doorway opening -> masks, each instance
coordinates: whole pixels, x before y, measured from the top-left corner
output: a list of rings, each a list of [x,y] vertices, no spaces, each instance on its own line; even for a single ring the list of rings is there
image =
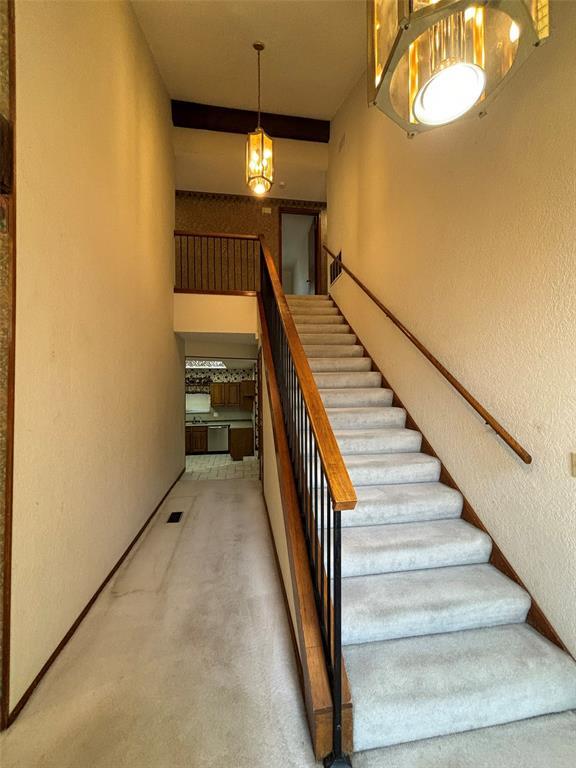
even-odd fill
[[[285,295],[312,295],[318,293],[323,293],[320,269],[320,247],[321,243],[320,232],[320,214],[318,210],[308,209],[280,208],[280,265],[281,279]]]
[[[260,445],[259,370],[257,348],[254,337],[245,339],[243,334],[191,334],[185,334],[185,446],[187,475],[195,479],[258,479],[260,475]]]

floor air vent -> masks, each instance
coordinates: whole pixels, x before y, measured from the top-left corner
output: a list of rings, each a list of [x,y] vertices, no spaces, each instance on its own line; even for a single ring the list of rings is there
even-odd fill
[[[169,523],[179,523],[184,512],[180,511],[176,511],[178,512],[172,512],[169,516],[166,522]]]

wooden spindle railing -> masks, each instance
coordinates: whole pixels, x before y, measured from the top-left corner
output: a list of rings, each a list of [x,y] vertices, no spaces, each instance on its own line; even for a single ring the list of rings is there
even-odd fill
[[[241,295],[253,294],[259,290],[260,268],[260,243],[257,235],[222,233],[201,233],[179,230],[174,233],[175,241],[175,291],[191,293],[221,293]]]

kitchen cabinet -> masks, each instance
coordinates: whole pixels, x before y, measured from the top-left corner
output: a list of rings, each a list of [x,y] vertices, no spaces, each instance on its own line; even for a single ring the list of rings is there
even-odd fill
[[[254,456],[254,430],[251,426],[250,428],[231,428],[229,434],[229,451],[231,458],[235,461],[239,461],[245,456]]]
[[[186,437],[185,443],[186,455],[199,454],[207,453],[208,445],[208,430],[206,426],[188,426],[187,424],[185,433]]]
[[[256,384],[254,380],[244,380],[240,382],[240,406],[242,410],[251,411],[253,407],[256,390]]]
[[[229,382],[225,384],[226,392],[226,406],[240,406],[240,382]]]
[[[210,386],[211,407],[222,406],[226,406],[226,389],[227,385],[223,382],[212,382]]]
[[[255,393],[255,381],[251,380],[243,380],[239,382],[211,382],[210,389],[211,407],[240,407],[244,410],[252,410]]]

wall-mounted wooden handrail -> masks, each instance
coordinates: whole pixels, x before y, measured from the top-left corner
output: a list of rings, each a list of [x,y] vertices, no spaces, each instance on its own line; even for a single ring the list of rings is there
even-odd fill
[[[339,510],[353,509],[356,504],[356,495],[326,412],[285,297],[273,258],[263,236],[259,235],[265,267],[268,273],[284,330],[316,442],[334,509]]]
[[[396,317],[373,293],[342,261],[341,257],[334,254],[327,246],[323,245],[325,252],[334,260],[338,262],[342,270],[357,284],[378,307],[420,351],[498,435],[527,465],[533,461],[531,456],[510,434],[471,394],[446,368]]]
[[[174,230],[174,235],[177,236],[204,237],[211,238],[234,239],[257,240],[259,239],[258,235],[250,234],[219,233],[211,232],[198,232],[183,230]]]

